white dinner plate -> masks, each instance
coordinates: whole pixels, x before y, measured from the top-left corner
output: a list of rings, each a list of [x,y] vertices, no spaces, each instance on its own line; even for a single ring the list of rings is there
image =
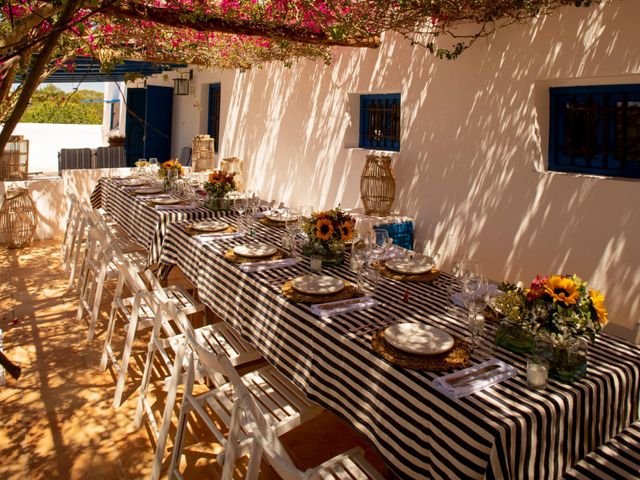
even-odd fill
[[[281,222],[283,223],[288,222],[297,221],[297,217],[296,216],[288,215],[290,216],[284,215],[276,215],[272,213],[269,214],[265,216],[270,220],[277,222]]]
[[[248,244],[235,246],[233,250],[235,254],[245,257],[254,258],[258,258],[267,257],[273,255],[277,252],[277,248],[272,245],[264,243],[257,243],[253,244]]]
[[[192,224],[190,228],[197,231],[208,232],[218,232],[224,230],[228,228],[228,224],[220,221],[201,221]]]
[[[292,287],[296,290],[304,294],[315,295],[330,295],[339,292],[345,288],[345,285],[343,281],[337,278],[325,275],[313,275],[311,274],[298,277],[292,281]]]
[[[175,205],[184,203],[183,199],[171,197],[158,197],[150,200],[152,204],[159,205]]]
[[[142,180],[130,180],[120,183],[124,186],[131,187],[135,187],[147,185],[147,182]]]
[[[384,337],[387,342],[394,347],[402,351],[409,353],[423,355],[434,355],[446,352],[452,348],[454,344],[454,340],[451,335],[435,327],[427,325],[411,323],[402,323],[389,326],[384,333]]]
[[[419,256],[421,257],[407,258],[396,258],[387,260],[385,264],[387,268],[393,271],[404,274],[420,274],[428,272],[433,269],[434,265],[433,261],[429,257]]]

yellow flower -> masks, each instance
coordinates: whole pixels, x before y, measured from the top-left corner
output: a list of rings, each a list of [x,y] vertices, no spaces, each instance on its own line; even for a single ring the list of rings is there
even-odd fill
[[[324,218],[317,221],[316,226],[316,235],[318,239],[323,240],[330,240],[333,235],[334,231],[333,223],[330,219]]]
[[[590,289],[588,293],[592,303],[594,309],[597,315],[598,321],[603,328],[607,324],[608,320],[607,316],[608,314],[607,310],[604,304],[605,297],[599,291]]]
[[[343,223],[342,224],[340,228],[342,240],[346,242],[346,241],[350,241],[352,239],[353,231],[353,226],[351,222],[347,221]]]
[[[550,296],[554,302],[562,302],[566,305],[575,305],[580,295],[578,291],[576,283],[570,278],[557,275],[553,276],[549,277],[544,286],[544,292]]]

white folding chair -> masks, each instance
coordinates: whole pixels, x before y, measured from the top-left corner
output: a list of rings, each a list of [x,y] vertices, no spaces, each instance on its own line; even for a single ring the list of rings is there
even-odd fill
[[[189,365],[184,394],[182,399],[177,430],[172,452],[169,476],[182,478],[179,470],[188,418],[191,412],[197,415],[212,433],[219,444],[224,447],[228,444],[224,435],[204,408],[210,408],[218,419],[227,429],[230,425],[234,402],[234,389],[232,384],[227,383],[204,393],[196,395],[193,390],[195,378],[195,360],[196,356],[204,374],[214,385],[220,375],[227,376],[235,371],[227,355],[219,345],[206,342],[196,334],[184,315],[168,302],[160,307],[165,309],[167,316],[173,318],[175,323],[185,336],[186,341],[193,353],[189,354]],[[322,412],[321,407],[307,399],[305,395],[289,380],[272,366],[266,366],[245,374],[240,378],[254,397],[267,411],[267,421],[278,435],[284,434]],[[238,436],[243,447],[250,444],[249,436]],[[155,471],[156,476],[160,471]]]
[[[184,335],[175,331],[170,318],[166,318],[165,309],[157,309],[146,360],[135,418],[136,429],[141,426],[143,413],[147,414],[151,429],[156,437],[156,452],[152,474],[152,478],[158,478],[165,450],[178,385],[183,383],[188,369],[188,361],[184,354],[192,354],[189,345],[185,345]],[[217,323],[192,330],[195,336],[203,345],[215,345],[215,348],[223,351],[235,366],[244,365],[262,359],[259,353],[224,323]],[[160,428],[156,423],[152,408],[147,398],[147,392],[154,363],[154,359],[159,356],[170,375],[165,381],[168,391]],[[176,298],[170,298],[151,271],[147,270],[145,274],[156,297],[156,306],[170,301],[180,308]],[[202,380],[203,376],[200,372],[200,366],[195,367],[195,380]],[[225,383],[224,378],[220,377],[215,379],[221,383]]]
[[[101,303],[103,298],[104,286],[107,281],[118,277],[119,271],[113,257],[114,249],[109,245],[117,245],[125,261],[137,271],[141,271],[145,268],[147,257],[146,251],[140,249],[139,245],[129,242],[118,242],[112,231],[97,212],[89,210],[87,214],[89,230],[86,250],[78,282],[78,291],[79,303],[77,313],[77,322],[81,321],[87,312],[89,316],[89,322],[88,342],[92,341],[94,336]],[[122,249],[120,245],[124,245],[126,249]]]
[[[280,432],[275,428],[256,401],[255,397],[229,363],[227,359],[218,357],[218,360],[228,373],[230,380],[234,387],[237,398],[232,415],[227,446],[223,455],[218,457],[223,463],[222,480],[232,480],[236,460],[242,456],[242,452],[248,450],[250,456],[246,479],[257,480],[263,456],[283,480],[349,479],[356,480],[372,479],[382,480],[383,476],[365,459],[363,449],[357,447],[334,457],[313,468],[302,471],[294,463],[279,438]],[[247,448],[245,434],[249,435],[249,444]]]
[[[85,243],[89,223],[88,210],[81,203],[77,202],[72,215],[69,220],[68,231],[65,236],[63,251],[63,264],[69,275],[68,289],[72,289],[75,281],[80,261],[83,244]]]
[[[115,409],[120,406],[125,385],[131,352],[137,331],[152,327],[155,319],[155,301],[140,276],[138,271],[129,263],[116,244],[110,244],[109,248],[113,251],[113,257],[119,269],[118,279],[112,304],[107,332],[100,366],[102,370],[106,369],[110,360],[118,374],[113,403]],[[181,312],[186,315],[204,311],[204,307],[201,303],[197,302],[180,285],[173,285],[165,289],[172,302],[176,302],[180,307]],[[112,339],[118,311],[126,323],[126,336],[120,363],[113,350]],[[126,296],[124,290],[126,284],[130,296]]]
[[[80,205],[80,203],[74,193],[70,193],[69,196],[70,202],[66,221],[66,225],[64,234],[61,246],[61,254],[65,268],[68,260],[68,252],[71,247],[72,239],[71,241],[72,235],[74,218]]]

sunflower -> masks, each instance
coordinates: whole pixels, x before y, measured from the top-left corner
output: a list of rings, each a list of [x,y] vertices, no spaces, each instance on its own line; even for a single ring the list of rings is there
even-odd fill
[[[334,230],[333,224],[331,220],[327,218],[323,218],[318,220],[316,224],[316,235],[318,239],[328,241],[333,236]]]
[[[346,242],[346,241],[350,241],[352,239],[353,231],[353,226],[351,222],[349,221],[345,221],[347,222],[342,223],[340,228],[341,236],[342,240]]]
[[[544,292],[550,296],[555,304],[557,302],[562,302],[566,305],[575,305],[580,295],[578,291],[576,283],[570,278],[557,275],[549,277],[544,286]]]
[[[592,303],[594,309],[597,315],[598,321],[603,328],[607,324],[608,320],[607,316],[608,314],[607,310],[604,304],[605,297],[598,290],[594,290],[590,289],[588,293]]]

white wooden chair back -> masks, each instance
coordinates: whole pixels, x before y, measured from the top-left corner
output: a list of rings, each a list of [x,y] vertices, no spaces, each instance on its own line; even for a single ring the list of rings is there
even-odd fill
[[[66,253],[69,248],[68,242],[71,240],[73,228],[73,225],[80,203],[74,193],[68,195],[70,199],[66,223],[65,231],[62,243],[62,251],[63,257],[66,257]]]
[[[238,422],[243,424],[245,431],[250,433],[253,443],[251,456],[264,455],[269,463],[283,480],[303,480],[307,477],[306,473],[297,468],[281,442],[275,429],[269,422],[257,404],[254,398],[226,356],[221,356],[217,359],[234,387],[236,397],[225,457],[225,463],[222,478],[226,480],[232,477],[233,467],[236,457],[234,450],[240,439],[240,430]]]
[[[166,319],[173,319],[180,332],[184,335],[187,343],[191,348],[199,362],[204,374],[216,385],[220,383],[220,374],[227,376],[227,372],[220,363],[219,359],[220,355],[226,358],[225,352],[221,350],[211,351],[217,347],[213,345],[205,347],[198,342],[195,331],[189,320],[185,314],[179,310],[177,306],[171,301],[160,301],[160,309]]]

